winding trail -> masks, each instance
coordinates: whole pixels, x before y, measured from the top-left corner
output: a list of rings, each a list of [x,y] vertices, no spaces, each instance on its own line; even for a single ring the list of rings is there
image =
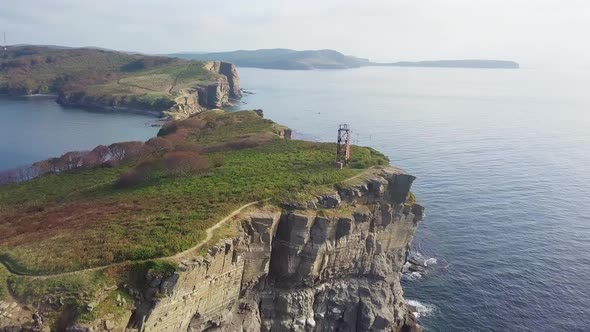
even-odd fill
[[[247,203],[241,206],[233,211],[218,222],[207,229],[206,230],[206,237],[194,246],[184,251],[178,253],[171,256],[155,258],[154,259],[165,259],[172,260],[176,262],[180,262],[188,256],[197,252],[213,238],[214,232],[245,209],[253,205],[268,201],[272,198],[266,198],[268,199],[259,200]],[[118,266],[134,262],[134,263],[142,261],[129,261],[129,260],[102,266],[54,274],[40,274],[26,273],[16,270],[8,263],[4,257],[0,257],[0,264],[3,265],[10,274],[18,276],[24,276],[39,279],[46,279],[52,277],[57,277],[71,275],[78,273],[97,271],[110,267]],[[348,182],[365,175],[368,173],[372,173],[381,168],[378,167],[371,167],[357,174],[341,182]],[[154,260],[153,259],[145,260],[144,261]]]
[[[248,203],[233,211],[233,212],[222,219],[216,224],[212,226],[206,230],[206,238],[196,245],[195,246],[184,251],[168,257],[167,258],[175,261],[179,261],[183,259],[187,256],[199,250],[203,246],[211,240],[215,231],[222,226],[228,221],[237,215],[243,210],[255,204],[263,202],[270,200],[270,198],[264,200],[256,201]]]
[[[184,251],[171,256],[156,258],[153,259],[167,259],[177,261],[181,260],[189,254],[197,251],[206,244],[213,238],[214,232],[242,211],[247,208],[255,204],[271,200],[269,199],[254,201],[243,205],[238,208],[222,219],[217,223],[206,229],[206,237],[194,246]],[[46,279],[52,277],[57,277],[71,275],[78,273],[97,271],[110,267],[122,265],[139,261],[124,261],[107,265],[73,271],[53,274],[40,274],[24,273],[13,269],[11,265],[7,263],[4,258],[0,258],[0,264],[2,264],[11,275],[24,276],[39,279]]]

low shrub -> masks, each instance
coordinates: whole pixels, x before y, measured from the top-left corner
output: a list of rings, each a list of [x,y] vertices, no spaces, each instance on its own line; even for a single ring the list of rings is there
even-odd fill
[[[119,177],[115,183],[115,186],[119,188],[127,188],[136,186],[147,183],[152,177],[153,172],[158,167],[157,162],[154,158],[150,158],[145,160],[140,163],[134,168],[129,171],[124,173]]]
[[[225,158],[224,154],[220,153],[218,153],[211,155],[209,158],[210,162],[212,165],[215,168],[223,166],[225,162]]]
[[[146,142],[144,148],[146,149],[146,153],[154,153],[167,152],[173,150],[174,146],[174,144],[169,140],[165,138],[161,137],[153,137]]]
[[[175,151],[164,154],[163,163],[166,172],[176,176],[186,176],[200,173],[208,169],[208,158],[195,152],[185,151]]]

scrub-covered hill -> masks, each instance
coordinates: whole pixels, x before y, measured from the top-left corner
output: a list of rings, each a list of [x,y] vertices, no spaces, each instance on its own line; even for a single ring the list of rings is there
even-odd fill
[[[115,110],[150,111],[159,115],[167,114],[176,117],[185,117],[208,108],[222,107],[229,104],[230,99],[240,98],[239,78],[232,64],[221,62],[188,61],[175,58],[150,56],[86,48],[77,49],[34,46],[22,46],[0,51],[0,93],[15,95],[46,94],[58,94],[58,101],[62,104]]]
[[[98,147],[92,151],[78,156],[83,162],[68,156],[68,161],[80,167],[13,185],[0,187],[0,252],[4,261],[15,269],[24,273],[53,273],[99,266],[127,260],[140,260],[166,256],[189,248],[204,236],[203,230],[238,206],[253,201],[269,198],[285,198],[295,192],[301,195],[338,182],[357,173],[357,169],[388,163],[383,155],[369,148],[354,147],[353,168],[338,170],[333,167],[335,145],[283,139],[287,129],[261,117],[253,111],[231,113],[212,111],[182,121],[172,122],[162,128],[159,136],[146,142],[128,142],[116,147]]]

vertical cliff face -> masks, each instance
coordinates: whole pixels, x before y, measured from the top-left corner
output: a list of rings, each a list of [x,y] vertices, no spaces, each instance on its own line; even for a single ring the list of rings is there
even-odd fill
[[[181,91],[179,96],[174,99],[174,105],[164,113],[168,116],[175,119],[183,119],[195,114],[199,113],[207,109],[220,108],[231,105],[231,100],[239,99],[242,95],[239,83],[239,77],[236,69],[234,65],[230,63],[217,61],[211,61],[204,64],[204,68],[218,75],[217,81],[215,82]]]
[[[232,99],[236,99],[242,97],[240,86],[239,77],[235,66],[231,63],[224,62],[220,62],[219,73],[223,75],[227,78],[230,90],[230,95],[228,96]]]
[[[406,198],[414,178],[394,168],[384,168],[371,171],[355,179],[336,191],[303,203],[293,204],[286,203],[279,207],[257,207],[241,215],[239,236],[222,241],[204,257],[189,254],[179,258],[179,271],[169,277],[148,276],[148,285],[128,327],[144,331],[411,331],[417,330],[414,318],[404,304],[400,282],[401,272],[414,233],[424,209],[416,204],[407,204]]]
[[[239,77],[236,69],[234,65],[230,63],[218,61],[210,61],[205,64],[206,69],[215,73],[220,74],[220,78],[217,83],[213,83],[208,85],[203,92],[199,91],[199,94],[203,93],[206,97],[200,98],[207,106],[212,107],[214,106],[219,107],[228,104],[229,99],[237,99],[241,97],[241,92],[239,82]]]

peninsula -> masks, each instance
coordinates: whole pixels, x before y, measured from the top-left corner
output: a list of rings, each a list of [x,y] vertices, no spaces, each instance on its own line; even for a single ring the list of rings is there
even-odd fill
[[[334,167],[335,144],[291,140],[289,129],[263,118],[261,111],[228,112],[217,110],[202,112],[181,121],[171,121],[162,128],[157,136],[145,142],[127,142],[71,154],[57,162],[39,163],[53,170],[32,180],[0,187],[0,331],[343,331],[419,331],[414,316],[404,302],[400,279],[411,241],[424,212],[410,191],[414,177],[392,166],[384,155],[368,147],[352,146],[350,163],[342,169]]]
[[[517,69],[521,66],[514,61],[492,60],[439,60],[435,61],[425,61],[411,62],[407,61],[388,63],[377,63],[371,62],[370,66],[383,66],[406,67],[427,67],[450,68],[470,68],[493,69]]]
[[[97,108],[113,111],[123,111],[150,112],[156,115],[177,118],[184,118],[207,109],[216,108],[230,105],[231,100],[239,98],[241,94],[238,75],[233,64],[219,61],[192,61],[175,58],[140,55],[92,48],[68,48],[33,46],[12,46],[0,52],[0,93],[16,96],[36,94],[55,94],[59,103],[65,105]]]

